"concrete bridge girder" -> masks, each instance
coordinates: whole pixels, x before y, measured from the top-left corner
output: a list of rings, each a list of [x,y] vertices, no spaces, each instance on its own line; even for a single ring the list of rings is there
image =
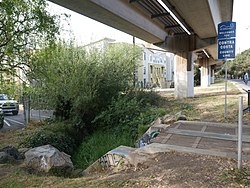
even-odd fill
[[[168,8],[178,14],[177,17],[180,18],[184,25],[189,26],[191,35],[180,33],[181,27],[178,29],[164,25],[161,18],[157,18],[153,17],[151,12],[147,10],[147,7],[140,7],[142,0],[61,0],[50,0],[50,1],[98,21],[136,37],[153,44],[166,49],[171,52],[177,54],[177,67],[175,75],[183,75],[180,79],[176,79],[176,91],[180,90],[179,95],[177,91],[176,97],[193,97],[193,84],[191,82],[193,75],[193,69],[192,69],[194,58],[198,55],[194,53],[200,49],[205,49],[215,61],[217,58],[217,47],[216,43],[217,31],[217,24],[224,21],[228,21],[232,20],[233,0],[160,0],[170,7]],[[158,3],[157,8],[159,10],[159,0],[152,0],[151,3]],[[165,14],[159,15],[157,16],[169,16],[166,11]],[[185,89],[180,89],[182,87]]]
[[[79,1],[81,0],[49,0],[52,2],[67,8],[95,20],[122,31],[139,38],[150,43],[155,43],[159,42],[164,41],[166,36],[167,36],[167,32],[161,24],[154,19],[151,19],[150,15],[147,15],[140,10],[130,4],[128,0],[85,0]]]

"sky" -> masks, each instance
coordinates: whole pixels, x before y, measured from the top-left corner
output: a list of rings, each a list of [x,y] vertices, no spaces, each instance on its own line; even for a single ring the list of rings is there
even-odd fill
[[[236,53],[239,53],[245,50],[250,48],[250,8],[249,10],[250,4],[250,0],[234,0],[233,20],[234,21],[236,22]]]
[[[53,14],[58,14],[65,13],[71,15],[70,22],[70,27],[73,32],[78,45],[81,45],[88,44],[95,41],[105,38],[109,38],[114,39],[119,42],[124,42],[133,43],[133,37],[130,35],[113,28],[101,23],[82,15],[69,10],[69,9],[64,8],[57,5],[49,2],[49,11]],[[68,26],[64,24],[65,29],[69,29],[69,26]],[[137,41],[141,41],[138,38]]]
[[[79,14],[49,2],[50,8],[49,6],[49,11],[54,14],[58,14],[65,13],[71,15],[70,22],[70,26],[64,25],[65,29],[71,29],[75,37],[76,41],[78,45],[84,45],[101,39],[106,37],[114,39],[120,42],[124,42],[133,43],[133,38],[132,36],[101,23]],[[240,53],[245,50],[250,48],[250,8],[249,10],[250,4],[250,0],[234,0],[233,20],[231,20],[236,22],[236,54]],[[136,43],[141,43],[142,41],[136,38]],[[66,36],[63,37],[67,38]]]

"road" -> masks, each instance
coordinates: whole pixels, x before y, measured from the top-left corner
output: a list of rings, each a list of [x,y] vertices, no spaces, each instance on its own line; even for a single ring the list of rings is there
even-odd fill
[[[0,132],[4,132],[10,130],[23,128],[25,127],[25,123],[23,109],[22,105],[20,105],[19,112],[19,114],[17,115],[12,115],[10,112],[9,114],[5,114],[4,121],[4,125],[2,129],[0,129]],[[30,115],[31,120],[43,120],[52,116],[53,112],[52,111],[44,110],[31,110],[31,117]]]

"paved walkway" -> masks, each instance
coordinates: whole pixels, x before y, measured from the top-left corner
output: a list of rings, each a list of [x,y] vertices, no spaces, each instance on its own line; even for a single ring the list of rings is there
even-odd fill
[[[175,151],[184,152],[203,154],[217,156],[233,158],[237,159],[237,125],[221,123],[207,122],[183,121],[179,121],[166,128],[154,139],[150,142],[155,143],[154,147],[162,147],[162,149],[175,150]],[[250,127],[243,126],[243,158],[250,160],[250,135]]]
[[[238,125],[234,124],[207,122],[183,121],[178,121],[167,128],[158,135],[152,142],[149,147],[160,150],[173,150],[181,152],[185,152],[202,154],[233,158],[237,159],[237,139]],[[243,159],[247,159],[250,160],[250,127],[243,126]],[[237,88],[243,93],[247,95],[247,93],[243,90],[250,90],[250,81],[246,86],[243,81],[239,80],[227,80],[230,82],[234,83]]]

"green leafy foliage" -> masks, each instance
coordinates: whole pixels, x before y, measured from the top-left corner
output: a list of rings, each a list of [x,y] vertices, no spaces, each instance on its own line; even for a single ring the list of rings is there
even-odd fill
[[[130,136],[128,132],[120,132],[120,134],[117,134],[111,131],[103,130],[101,130],[96,132],[89,137],[85,139],[84,140],[81,144],[78,149],[75,153],[72,158],[73,162],[76,167],[84,169],[86,168],[97,160],[106,153],[112,149],[113,149],[121,145],[132,146],[133,144],[129,138],[130,138]]]
[[[0,60],[1,65],[0,68],[0,72],[15,73],[15,68],[19,68],[27,71],[30,64],[29,59],[30,55],[32,55],[33,51],[41,46],[41,44],[48,44],[54,40],[56,35],[59,31],[58,21],[58,16],[51,16],[46,9],[47,4],[45,0],[2,0],[0,3]]]
[[[158,93],[151,90],[152,91],[146,91],[142,90],[138,89],[140,90],[134,90],[127,94],[132,98],[135,97],[137,101],[139,101],[141,102],[143,106],[148,106],[146,105],[153,106],[160,106],[165,104],[166,103],[166,99],[162,98]]]
[[[132,121],[132,120],[140,115],[140,102],[139,102],[135,99],[131,99],[125,96],[119,96],[118,98],[113,100],[106,110],[102,112],[99,116],[97,116],[94,122],[96,123],[103,128],[109,129],[112,128],[129,126],[129,125]]]
[[[131,146],[133,147],[137,139],[144,134],[147,129],[149,128],[149,124],[157,118],[165,114],[165,110],[157,107],[152,107],[150,103],[144,105],[143,101],[151,101],[154,105],[155,101],[153,100],[148,100],[154,98],[161,98],[155,93],[139,91],[124,95],[126,94],[120,95],[117,99],[113,99],[111,103],[106,110],[102,111],[100,115],[96,117],[93,122],[98,131],[94,132],[91,136],[84,139],[82,143],[79,147],[73,158],[74,162],[77,166],[81,168],[85,168],[95,161],[107,152],[121,145]],[[148,96],[153,95],[153,98]]]
[[[201,82],[201,77],[200,66],[195,64],[194,65],[194,86],[200,86]]]
[[[250,73],[250,49],[248,49],[237,55],[235,59],[231,61],[228,61],[228,73],[229,77],[234,78],[242,78],[245,72],[246,72]],[[221,75],[225,75],[225,69],[222,69],[216,74]]]
[[[59,44],[41,50],[33,56],[32,74],[28,75],[32,78],[36,80],[36,85],[34,95],[39,95],[42,101],[46,101],[47,105],[56,110],[56,115],[62,117],[62,119],[73,119],[77,124],[84,125],[89,125],[96,115],[100,113],[107,105],[111,103],[112,98],[116,98],[120,92],[125,92],[131,87],[132,74],[134,67],[134,63],[133,59],[134,51],[130,45],[118,45],[108,47],[105,52],[91,51],[87,53],[85,49],[66,44],[67,43],[57,43]]]
[[[61,42],[58,44],[42,49],[33,56],[32,74],[28,75],[33,79],[35,87],[31,94],[33,98],[37,96],[42,101],[50,108],[55,109],[55,114],[59,119],[72,121],[71,127],[74,127],[74,133],[79,133],[76,135],[72,134],[73,142],[69,139],[65,138],[70,143],[65,143],[64,150],[68,150],[68,145],[74,145],[76,137],[83,138],[82,143],[74,155],[75,160],[81,163],[79,166],[86,166],[98,159],[102,155],[109,150],[122,144],[124,145],[133,146],[138,137],[141,132],[143,125],[147,125],[158,117],[165,114],[163,109],[159,110],[158,106],[165,103],[163,99],[155,92],[135,91],[133,87],[133,73],[135,66],[135,54],[141,54],[139,50],[130,45],[111,45],[104,52],[96,50],[90,51]],[[30,143],[36,142],[45,143],[44,140],[50,140],[57,144],[58,140],[55,140],[52,133],[57,134],[57,130],[51,131],[47,128],[36,135],[31,139]],[[46,136],[43,135],[46,130]]]
[[[57,122],[59,121],[55,122],[49,123],[43,126],[31,135],[27,137],[27,139],[21,144],[25,147],[36,147],[49,144],[64,152],[68,154],[72,154],[77,145],[77,138],[78,140],[77,134],[73,127],[69,123],[61,122]]]

